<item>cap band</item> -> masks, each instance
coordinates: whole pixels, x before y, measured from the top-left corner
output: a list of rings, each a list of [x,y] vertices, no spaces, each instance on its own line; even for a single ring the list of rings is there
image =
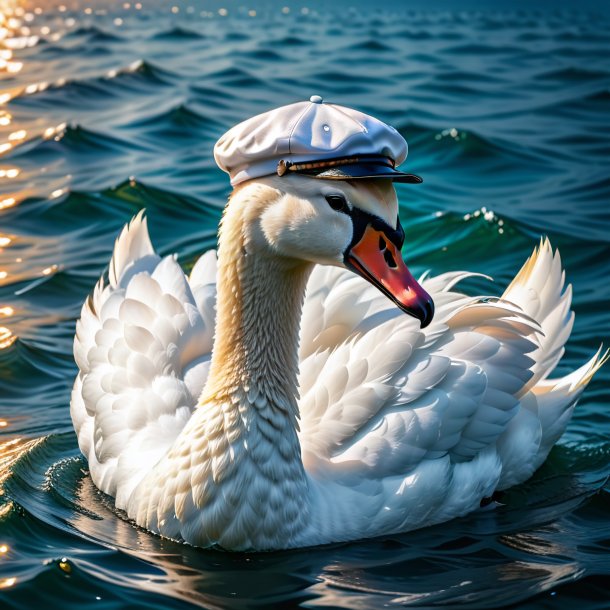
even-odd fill
[[[281,177],[289,171],[297,173],[318,173],[317,170],[323,170],[328,168],[361,163],[373,163],[385,165],[393,169],[395,168],[395,163],[393,159],[383,156],[370,156],[343,157],[345,158],[328,159],[321,161],[311,161],[296,163],[284,160],[279,161],[277,167],[277,175]]]

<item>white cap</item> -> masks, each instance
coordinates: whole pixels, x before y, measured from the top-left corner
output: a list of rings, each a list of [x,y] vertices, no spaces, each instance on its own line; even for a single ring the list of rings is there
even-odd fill
[[[253,117],[233,127],[220,138],[214,147],[214,157],[219,167],[230,175],[232,186],[251,179],[273,174],[282,175],[290,171],[322,179],[384,178],[405,182],[422,182],[419,177],[397,171],[394,167],[401,164],[407,156],[408,147],[404,138],[392,127],[370,116],[353,109],[323,102],[320,96],[314,95],[307,101],[286,105]]]

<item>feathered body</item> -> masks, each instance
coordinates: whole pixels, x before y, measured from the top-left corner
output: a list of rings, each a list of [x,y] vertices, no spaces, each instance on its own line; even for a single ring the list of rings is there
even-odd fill
[[[570,287],[565,288],[560,258],[545,239],[537,248],[500,299],[471,298],[455,291],[455,284],[470,274],[454,272],[423,280],[423,287],[434,298],[437,312],[431,325],[422,329],[375,288],[347,270],[278,257],[251,256],[251,246],[261,237],[249,217],[258,211],[243,201],[228,207],[222,225],[218,262],[214,251],[202,256],[187,279],[174,257],[160,258],[153,250],[142,213],[125,228],[116,243],[107,286],[101,280],[83,308],[75,341],[75,356],[80,370],[73,389],[71,411],[81,450],[87,458],[93,481],[140,525],[162,535],[202,546],[265,550],[314,545],[406,531],[464,515],[478,508],[482,499],[527,479],[541,464],[565,428],[577,399],[600,364],[599,354],[566,378],[547,379],[563,353],[573,322]],[[272,196],[264,190],[248,197]]]

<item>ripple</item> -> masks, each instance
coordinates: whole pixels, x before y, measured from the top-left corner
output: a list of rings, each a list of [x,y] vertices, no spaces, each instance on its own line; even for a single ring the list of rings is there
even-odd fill
[[[544,80],[552,80],[564,82],[585,82],[602,79],[607,79],[610,77],[610,73],[582,68],[572,67],[568,67],[551,71],[540,74],[537,78]]]
[[[248,40],[250,39],[250,35],[243,32],[232,31],[225,34],[224,39],[229,42],[238,42]]]
[[[93,24],[87,24],[79,27],[67,33],[63,38],[63,40],[77,38],[86,38],[88,43],[112,43],[125,40],[124,38],[115,32],[111,32]]]
[[[391,45],[387,44],[375,39],[372,39],[364,41],[355,44],[348,48],[354,50],[358,50],[378,52],[391,52],[395,50]]]
[[[175,26],[170,29],[165,31],[155,33],[152,37],[153,39],[163,41],[197,40],[203,38],[201,34],[195,31],[179,26]]]
[[[223,132],[223,126],[212,116],[207,116],[197,112],[186,104],[181,104],[170,109],[136,121],[131,121],[123,127],[130,131],[139,131],[158,138],[161,146],[164,146],[165,138],[174,138],[195,139],[208,136],[216,140]]]
[[[283,48],[288,47],[292,47],[311,46],[312,42],[302,37],[297,36],[293,35],[289,35],[278,39],[272,39],[267,42],[267,45],[275,47]]]
[[[81,458],[75,456],[75,438],[72,433],[46,437],[24,448],[10,463],[10,475],[4,486],[18,510],[11,509],[4,518],[4,524],[28,532],[29,541],[43,536],[48,542],[43,552],[38,544],[23,545],[12,572],[17,588],[29,580],[46,589],[48,574],[73,576],[85,595],[99,593],[121,599],[131,596],[140,599],[152,591],[167,600],[187,600],[196,606],[224,606],[229,600],[269,604],[279,590],[284,598],[305,599],[315,596],[321,604],[352,609],[359,599],[370,604],[454,604],[458,602],[468,608],[487,608],[521,600],[588,574],[596,550],[586,550],[576,541],[589,516],[610,505],[607,492],[592,504],[580,502],[571,517],[565,505],[560,512],[561,528],[548,528],[544,508],[511,508],[511,499],[506,508],[405,535],[319,549],[263,554],[232,554],[194,549],[153,536],[123,520],[91,483]],[[570,479],[554,484],[553,498],[546,496],[544,505],[558,505],[556,497],[564,497],[565,483],[571,488]],[[547,468],[524,493],[536,493],[536,480],[543,484],[553,472]],[[528,521],[528,534],[514,531],[514,518]],[[61,551],[62,532],[73,539],[69,555]],[[392,572],[380,572],[377,557],[382,557]],[[490,582],[498,583],[492,593],[487,586]],[[39,567],[34,571],[25,567],[33,563]],[[564,557],[571,557],[568,563],[558,562]],[[597,534],[603,539],[608,527]]]
[[[29,106],[53,106],[64,102],[72,106],[86,102],[98,106],[105,104],[107,100],[117,95],[138,92],[143,89],[151,90],[160,86],[169,86],[171,80],[176,77],[168,71],[160,68],[149,62],[138,60],[127,67],[116,70],[111,70],[103,76],[81,79],[62,79],[51,84],[44,82],[27,86],[10,101],[15,104]]]
[[[604,89],[602,90],[584,97],[583,101],[587,102],[591,102],[604,104],[608,104],[610,101],[610,89]]]
[[[283,55],[273,50],[269,49],[256,49],[254,50],[245,50],[239,53],[239,55],[246,58],[251,61],[253,60],[260,61],[269,61],[273,62],[282,61],[285,59]]]
[[[214,80],[219,82],[226,86],[246,88],[255,88],[262,85],[263,80],[245,69],[232,66],[220,69],[209,76],[211,76]]]
[[[351,83],[353,79],[353,75],[347,72],[328,70],[324,70],[320,72],[316,72],[314,79],[318,81],[333,83],[338,83],[347,84]],[[366,80],[367,83],[373,83],[380,84],[388,82],[388,78],[380,76],[371,75],[367,75]]]
[[[467,163],[472,172],[492,171],[494,168],[516,172],[536,166],[544,167],[548,162],[543,155],[537,155],[535,150],[517,146],[506,140],[481,135],[471,130],[465,130],[454,127],[437,131],[415,123],[410,123],[402,126],[397,126],[398,131],[411,141],[424,156],[428,154],[433,155],[434,163],[441,163],[446,167],[459,166]]]
[[[54,156],[72,155],[76,156],[87,155],[92,155],[96,157],[113,156],[139,146],[110,135],[96,132],[77,125],[63,127],[53,133],[51,137],[38,136],[27,140],[13,149],[7,158],[17,160],[23,156],[27,156],[29,162]]]
[[[464,44],[456,45],[445,49],[445,52],[450,55],[452,54],[465,55],[503,55],[522,54],[524,50],[518,47],[508,45],[504,46],[488,45],[470,43],[466,43]]]

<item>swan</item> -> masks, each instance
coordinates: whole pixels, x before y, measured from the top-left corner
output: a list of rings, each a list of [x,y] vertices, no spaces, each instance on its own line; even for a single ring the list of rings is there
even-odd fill
[[[578,398],[605,358],[599,351],[579,369],[561,378],[548,378],[561,357],[573,323],[570,286],[566,287],[559,253],[544,238],[499,299],[471,297],[456,291],[456,284],[473,273],[451,272],[414,281],[400,255],[404,233],[398,219],[397,194],[390,179],[327,180],[297,175],[265,175],[238,183],[225,207],[219,232],[218,251],[203,253],[187,277],[173,256],[160,257],[152,247],[143,211],[133,218],[116,240],[106,282],[102,276],[82,308],[75,335],[74,356],[79,369],[71,396],[71,417],[93,481],[136,524],[159,535],[198,546],[243,551],[268,551],[368,538],[420,528],[468,514],[502,491],[531,477],[565,429]]]

